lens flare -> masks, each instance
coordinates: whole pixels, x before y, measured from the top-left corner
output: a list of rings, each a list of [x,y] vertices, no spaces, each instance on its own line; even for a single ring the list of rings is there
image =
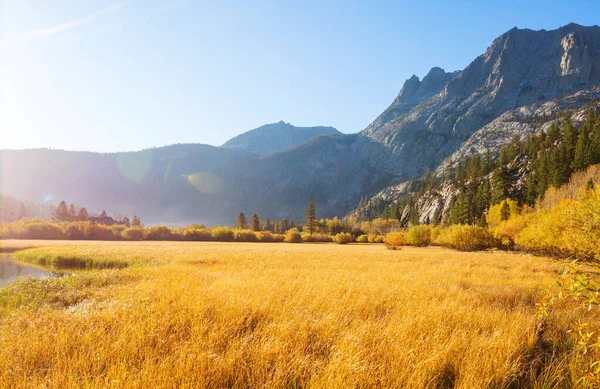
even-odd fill
[[[201,172],[193,174],[187,176],[188,181],[201,193],[214,195],[222,192],[224,188],[224,182],[219,176],[214,173],[210,172]]]
[[[141,183],[146,177],[150,171],[152,166],[153,154],[152,150],[145,150],[145,151],[133,153],[121,153],[117,154],[116,159],[117,167],[121,175],[130,180],[137,183]]]
[[[169,175],[173,164],[173,160],[172,159],[169,163],[164,176],[164,182],[165,186],[167,184]]]

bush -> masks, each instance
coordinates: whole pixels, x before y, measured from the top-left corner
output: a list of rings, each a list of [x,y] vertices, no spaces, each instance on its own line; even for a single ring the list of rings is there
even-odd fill
[[[406,235],[407,244],[413,246],[424,247],[429,245],[431,241],[431,231],[429,226],[423,225],[418,225],[410,228]]]
[[[362,234],[356,238],[356,241],[359,243],[367,243],[369,242],[368,237],[368,235]]]
[[[461,251],[473,251],[485,249],[493,246],[494,242],[493,238],[487,229],[478,226],[466,225],[453,225],[441,230],[437,238],[435,243]]]
[[[406,245],[406,236],[404,233],[400,232],[392,232],[385,235],[384,242],[387,248],[393,250],[400,249],[402,245]]]
[[[105,225],[88,222],[84,224],[84,231],[85,239],[96,240],[113,240],[114,236],[113,237],[113,232],[109,227]]]
[[[202,228],[197,228],[189,227],[183,230],[183,239],[187,241],[209,241],[213,240],[211,233],[208,229]]]
[[[30,239],[42,239],[55,240],[66,239],[67,236],[63,228],[58,225],[54,223],[44,222],[34,222],[25,224],[22,229],[19,233],[19,238]]]
[[[237,242],[256,242],[258,239],[254,231],[248,230],[235,230],[234,233],[234,240]]]
[[[384,235],[374,234],[369,234],[368,237],[368,242],[371,243],[384,243],[385,237]]]
[[[139,227],[132,227],[124,230],[123,230],[122,234],[125,239],[133,241],[140,241],[144,239],[144,236],[145,232],[143,228]]]
[[[262,232],[257,232],[255,233],[259,242],[283,242],[285,237],[283,234],[274,234],[270,232],[266,231],[260,231]]]
[[[84,225],[87,223],[70,223],[66,226],[65,231],[68,239],[71,240],[81,240],[86,238],[85,234],[85,230]]]
[[[435,241],[439,236],[440,232],[440,228],[438,227],[432,227],[430,231],[430,244],[435,243]]]
[[[331,235],[323,234],[315,234],[314,237],[314,242],[319,242],[323,243],[328,242],[333,242],[333,238]]]
[[[517,215],[507,220],[503,221],[495,228],[494,233],[494,238],[498,240],[505,248],[511,248],[514,246],[516,237],[527,225],[526,216],[522,215]]]
[[[148,229],[147,235],[146,236],[146,240],[154,240],[158,241],[173,240],[178,240],[176,234],[169,228],[165,226],[156,226]]]
[[[515,241],[520,249],[539,253],[562,256],[570,256],[585,260],[600,260],[600,215],[600,185],[594,189],[580,192],[576,200],[563,200],[556,206],[550,209],[542,209],[535,213],[528,215],[527,226],[516,236]]]
[[[353,237],[350,233],[346,233],[342,232],[335,235],[334,240],[336,243],[341,244],[345,244],[349,243],[353,241]]]
[[[286,232],[284,241],[288,243],[302,243],[302,236],[299,231],[295,228],[294,228],[292,229],[291,229]]]
[[[311,233],[306,232],[302,232],[301,235],[302,241],[305,242],[315,242],[315,236],[310,234]]]
[[[214,239],[218,241],[225,242],[230,242],[234,240],[234,231],[228,227],[216,227],[211,230],[211,234]]]

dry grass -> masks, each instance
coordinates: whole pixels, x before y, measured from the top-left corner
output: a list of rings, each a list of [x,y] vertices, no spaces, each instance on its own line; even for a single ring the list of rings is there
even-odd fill
[[[335,388],[370,387],[437,388],[567,387],[576,364],[567,358],[566,330],[573,315],[569,309],[555,313],[544,335],[547,348],[554,346],[558,353],[535,380],[528,379],[529,363],[536,348],[536,304],[544,290],[555,286],[559,264],[552,260],[528,255],[495,252],[462,253],[440,248],[407,248],[392,252],[379,245],[208,243],[143,242],[53,242],[27,241],[25,246],[48,246],[44,250],[103,258],[119,258],[137,265],[119,269],[77,271],[70,277],[47,280],[20,280],[0,292],[0,387],[71,388],[89,387],[140,388],[174,387],[245,388]],[[20,242],[3,242],[4,247],[19,247]],[[552,386],[562,378],[562,386]]]

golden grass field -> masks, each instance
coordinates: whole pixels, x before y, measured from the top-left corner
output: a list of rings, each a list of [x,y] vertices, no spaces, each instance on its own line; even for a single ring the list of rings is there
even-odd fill
[[[531,360],[536,357],[537,304],[546,289],[555,287],[561,264],[553,259],[496,251],[463,253],[435,247],[390,251],[379,245],[146,242],[88,242],[0,241],[5,252],[27,247],[43,247],[18,253],[18,258],[38,258],[45,253],[59,253],[66,256],[125,261],[128,266],[116,269],[72,270],[68,277],[38,280],[24,278],[0,290],[0,387],[46,388],[373,388],[569,388],[581,362],[571,352],[567,330],[575,314],[570,307],[557,308],[550,317],[541,341],[553,354],[544,355],[542,371],[533,379]]]

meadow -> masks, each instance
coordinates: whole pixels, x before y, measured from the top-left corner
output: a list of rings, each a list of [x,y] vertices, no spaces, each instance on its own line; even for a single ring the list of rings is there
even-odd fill
[[[576,380],[586,371],[589,361],[577,349],[568,331],[578,311],[568,304],[556,305],[546,319],[535,314],[547,290],[555,291],[562,264],[555,259],[501,251],[459,252],[439,247],[404,247],[400,250],[386,250],[383,245],[318,243],[297,245],[270,243],[165,242],[13,241],[0,241],[3,252],[14,252],[15,260],[63,269],[67,277],[44,279],[21,279],[0,290],[0,387],[63,388],[371,388],[577,388]],[[594,311],[589,322],[600,323]]]

